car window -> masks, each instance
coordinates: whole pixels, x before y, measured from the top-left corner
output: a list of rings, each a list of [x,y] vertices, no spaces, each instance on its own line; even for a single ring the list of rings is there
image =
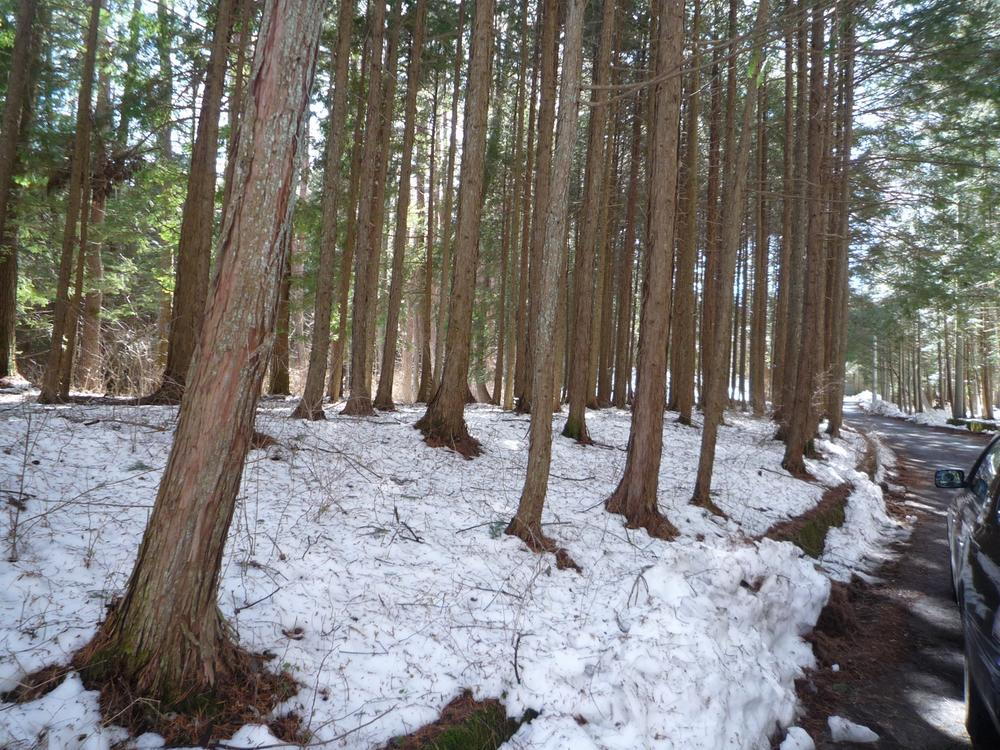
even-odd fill
[[[980,502],[984,502],[989,498],[991,489],[1000,470],[1000,442],[996,442],[983,457],[978,467],[974,478],[971,484],[971,489]]]

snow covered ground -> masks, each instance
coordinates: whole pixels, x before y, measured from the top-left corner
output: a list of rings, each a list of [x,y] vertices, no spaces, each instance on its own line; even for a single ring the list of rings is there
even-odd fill
[[[263,402],[257,425],[280,445],[250,454],[224,562],[219,603],[247,648],[274,653],[303,685],[297,696],[278,710],[299,712],[317,741],[332,747],[371,748],[431,721],[465,687],[478,698],[498,697],[513,717],[532,707],[541,714],[506,743],[508,748],[766,748],[777,729],[795,724],[794,680],[815,663],[806,635],[826,601],[831,581],[877,563],[884,545],[901,531],[886,514],[879,489],[854,469],[864,445],[858,434],[820,445],[829,460],[809,465],[827,487],[853,481],[845,525],[830,541],[819,564],[790,543],[754,539],[779,520],[800,514],[819,501],[824,488],[795,479],[779,467],[782,451],[769,423],[732,414],[721,431],[716,473],[717,503],[731,518],[722,522],[689,505],[701,432],[666,420],[660,506],[682,534],[671,544],[628,529],[602,506],[623,470],[630,415],[613,409],[587,414],[596,446],[584,447],[556,437],[545,528],[583,567],[583,574],[556,570],[552,556],[536,556],[502,532],[517,504],[526,464],[528,419],[487,406],[468,408],[469,430],[483,442],[485,455],[470,462],[447,450],[428,448],[412,426],[423,412],[414,406],[366,420],[334,416],[318,424],[286,419],[294,402]],[[177,410],[167,407],[87,406],[41,407],[12,396],[0,404],[0,486],[4,500],[22,498],[24,510],[5,504],[4,558],[10,553],[10,528],[16,517],[18,562],[0,562],[0,691],[9,690],[26,674],[53,663],[64,664],[93,634],[106,605],[126,583],[168,451]],[[0,747],[107,748],[124,737],[121,730],[101,725],[95,695],[71,674],[57,690],[30,704],[0,704]],[[231,744],[247,747],[276,742],[264,728],[246,727]],[[146,735],[137,746],[155,747],[158,738]],[[554,416],[557,436],[565,417]]]
[[[949,424],[948,419],[952,416],[949,410],[932,408],[910,414],[903,411],[894,403],[880,399],[869,391],[864,391],[849,399],[854,401],[861,410],[871,414],[902,419],[918,424],[929,426],[943,427],[961,431],[967,431],[966,426]]]

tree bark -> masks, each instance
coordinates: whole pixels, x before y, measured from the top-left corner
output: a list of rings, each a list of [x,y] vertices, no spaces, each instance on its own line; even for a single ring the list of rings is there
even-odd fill
[[[849,294],[849,266],[851,190],[851,151],[853,144],[854,76],[855,35],[854,8],[852,0],[845,2],[845,26],[842,42],[841,60],[843,83],[843,95],[840,112],[840,151],[839,180],[835,190],[839,204],[837,232],[835,243],[837,251],[837,303],[835,307],[836,322],[834,326],[835,344],[833,352],[833,383],[828,401],[828,433],[834,437],[839,437],[843,419],[843,408],[847,337]]]
[[[785,440],[788,430],[786,411],[792,407],[798,385],[798,372],[801,356],[801,346],[803,333],[805,268],[808,217],[806,209],[807,175],[807,155],[809,120],[808,42],[807,38],[808,14],[806,0],[799,0],[797,7],[800,18],[796,33],[796,81],[795,134],[793,147],[794,177],[788,286],[789,290],[783,354],[782,389],[779,402],[773,416],[779,424],[778,437]]]
[[[549,200],[551,173],[551,160],[555,111],[558,43],[559,5],[556,0],[543,0],[537,5],[542,16],[540,46],[540,92],[536,132],[536,148],[534,162],[534,175],[535,179],[529,259],[527,305],[526,316],[526,347],[524,352],[525,376],[524,388],[517,405],[517,411],[524,413],[531,411],[532,397],[532,380],[530,375],[534,370],[531,344],[534,340],[534,322],[537,306],[540,302],[540,277],[537,269],[541,267],[542,249],[544,245],[545,217]]]
[[[438,106],[438,76],[435,70],[431,109],[430,149],[427,187],[426,234],[422,299],[421,310],[421,366],[417,398],[418,402],[427,403],[433,395],[434,385],[432,359],[432,315],[434,264],[433,250],[435,239],[435,200],[436,186],[435,177],[437,138]]]
[[[799,347],[797,373],[793,398],[788,406],[786,444],[782,465],[793,474],[805,474],[804,456],[811,449],[813,400],[818,382],[819,351],[816,342],[822,340],[821,283],[825,261],[823,234],[824,219],[822,198],[824,70],[823,66],[824,38],[823,14],[821,9],[813,9],[811,29],[808,142],[807,205],[808,210],[807,249],[805,275],[806,285],[803,291],[802,342]]]
[[[709,361],[711,345],[716,320],[714,316],[714,294],[716,270],[718,262],[719,208],[720,174],[721,168],[722,92],[719,63],[722,57],[721,47],[713,37],[713,55],[711,71],[709,123],[709,140],[705,216],[705,234],[700,329],[700,347],[699,352],[701,376],[697,402],[703,406],[705,399],[705,373]]]
[[[481,452],[480,444],[469,435],[464,418],[464,409],[468,388],[468,373],[473,301],[481,217],[493,28],[493,0],[478,0],[474,15],[466,102],[463,125],[463,143],[456,231],[454,284],[450,295],[449,319],[441,384],[428,406],[426,413],[416,425],[431,444],[449,446],[470,457]]]
[[[392,262],[385,337],[381,364],[379,384],[374,405],[378,409],[393,410],[392,388],[394,378],[400,307],[404,280],[404,266],[406,243],[416,111],[416,95],[419,86],[427,5],[427,0],[418,0],[415,11],[407,78],[407,91],[404,109],[404,132],[396,212]]]
[[[751,406],[754,416],[763,416],[766,408],[766,351],[769,249],[770,236],[769,229],[769,209],[766,196],[768,188],[768,147],[767,92],[766,82],[759,87],[758,100],[757,150],[759,155],[757,172],[758,176],[756,214],[756,237],[754,258],[752,319],[751,324],[750,378]]]
[[[795,126],[794,87],[795,80],[793,67],[795,54],[791,22],[786,19],[784,37],[784,115],[782,183],[782,221],[779,266],[772,338],[772,363],[771,394],[772,406],[776,415],[780,410],[786,376],[786,355],[787,333],[790,322],[790,287],[794,279],[792,267],[793,259],[793,209],[796,202],[794,168],[794,130]]]
[[[671,303],[671,272],[674,238],[681,82],[680,75],[667,75],[681,67],[683,40],[683,0],[658,0],[659,22],[657,33],[655,72],[659,81],[651,92],[651,105],[655,108],[654,127],[651,136],[649,240],[646,255],[638,357],[638,378],[625,469],[620,483],[606,503],[608,512],[624,514],[628,527],[644,528],[653,536],[672,539],[677,530],[658,510],[657,493],[662,447],[667,352],[664,343],[668,334]]]
[[[606,171],[605,175],[602,214],[604,228],[602,233],[603,239],[598,261],[600,273],[595,286],[595,294],[600,291],[601,311],[599,325],[593,328],[591,352],[597,357],[596,380],[596,408],[610,407],[612,398],[611,374],[612,362],[612,330],[614,295],[614,249],[617,224],[617,213],[614,198],[619,175],[620,159],[620,145],[617,102],[613,107],[609,129],[611,140],[606,149]]]
[[[560,87],[559,116],[552,167],[552,188],[545,217],[545,240],[540,271],[542,296],[537,308],[534,349],[532,391],[536,407],[532,412],[530,425],[528,467],[516,515],[507,528],[507,533],[519,537],[534,551],[553,551],[561,562],[567,561],[565,552],[560,552],[553,541],[545,536],[540,524],[550,469],[552,441],[552,417],[550,411],[540,407],[552,400],[556,346],[553,338],[545,333],[554,327],[557,312],[558,294],[566,250],[570,176],[573,152],[577,134],[580,85],[581,81],[583,18],[586,0],[570,0],[563,53],[563,74]]]
[[[504,368],[505,364],[505,347],[507,336],[507,310],[509,262],[513,217],[512,201],[510,185],[511,181],[509,168],[505,167],[504,182],[502,190],[502,209],[503,213],[501,233],[500,282],[500,288],[497,295],[496,320],[496,350],[493,383],[493,392],[490,398],[490,403],[500,405],[502,400]]]
[[[529,98],[527,134],[524,158],[525,163],[521,197],[521,230],[518,291],[518,302],[515,322],[517,339],[515,357],[513,398],[518,402],[518,411],[522,405],[527,409],[531,375],[527,369],[527,359],[530,348],[528,341],[529,315],[529,269],[531,245],[532,207],[532,177],[534,170],[537,93],[540,70],[537,60],[539,51],[538,34],[536,33],[535,55],[536,59]],[[539,25],[536,21],[536,30]]]
[[[289,361],[290,296],[291,280],[291,256],[294,251],[292,239],[290,235],[284,240],[289,243],[289,250],[281,252],[285,259],[285,265],[280,278],[274,343],[271,349],[269,395],[285,396],[290,394]]]
[[[236,58],[233,67],[233,86],[230,94],[228,114],[230,119],[226,164],[224,172],[221,216],[226,216],[232,192],[232,183],[239,136],[240,118],[246,94],[246,70],[247,54],[252,35],[258,0],[237,0],[239,15],[235,27],[237,31]]]
[[[66,219],[64,229],[53,312],[53,324],[50,348],[40,394],[38,400],[45,405],[62,401],[60,390],[62,376],[66,329],[70,304],[69,293],[70,277],[72,273],[74,248],[78,246],[78,230],[85,198],[84,191],[85,178],[89,173],[89,163],[91,120],[91,102],[100,22],[101,0],[91,0],[81,80],[77,106],[76,129],[68,193]]]
[[[344,247],[338,272],[337,290],[338,306],[338,333],[331,350],[327,392],[330,400],[335,401],[341,397],[344,377],[344,356],[349,323],[348,306],[354,256],[358,233],[358,201],[364,140],[362,127],[366,118],[360,114],[364,111],[367,59],[370,54],[370,45],[367,40],[363,50],[356,109],[347,206],[348,210],[346,225]]]
[[[715,310],[710,312],[719,323],[713,327],[714,340],[711,347],[712,359],[706,361],[705,384],[705,410],[697,477],[691,502],[714,513],[721,514],[711,499],[711,486],[718,431],[726,402],[726,372],[728,328],[725,324],[731,318],[733,299],[731,292],[738,253],[748,171],[751,130],[753,124],[757,89],[762,62],[761,50],[768,19],[769,5],[768,0],[760,0],[752,33],[753,45],[743,106],[742,125],[729,171],[725,176],[723,211],[720,236],[716,302]]]
[[[14,42],[11,54],[11,65],[8,77],[0,140],[0,379],[17,375],[15,349],[16,339],[15,332],[17,285],[17,246],[13,217],[14,198],[16,191],[14,177],[18,169],[18,145],[22,141],[23,123],[27,120],[26,107],[30,85],[31,44],[37,9],[37,0],[20,0],[17,11]]]
[[[312,420],[320,420],[326,418],[322,406],[330,343],[338,221],[341,176],[340,165],[344,139],[344,126],[346,121],[349,65],[354,15],[354,5],[348,1],[339,5],[337,46],[334,54],[324,171],[323,175],[322,220],[312,338],[309,361],[303,395],[291,417]]]
[[[77,365],[80,383],[85,390],[96,391],[102,388],[101,367],[101,311],[103,303],[103,278],[102,244],[99,240],[88,242],[85,249],[86,287],[81,314],[80,351]],[[98,228],[104,223],[107,202],[111,189],[111,181],[107,173],[110,149],[113,144],[108,138],[111,128],[110,81],[106,66],[102,66],[98,79],[98,94],[95,112],[94,151],[96,158],[92,180],[89,225],[91,229]],[[119,138],[126,138],[127,128],[119,133]],[[124,148],[126,143],[119,140],[119,147]]]
[[[157,7],[157,24],[156,43],[158,65],[159,89],[158,99],[162,106],[169,108],[172,104],[173,96],[173,67],[171,56],[174,34],[173,23],[174,17],[168,4],[160,3]],[[165,369],[169,346],[169,333],[172,302],[169,290],[161,286],[158,290],[158,310],[156,326],[157,343],[155,364],[158,372]],[[172,126],[168,120],[161,128],[157,139],[161,157],[169,163],[174,159],[172,148]],[[159,257],[159,270],[163,277],[173,276],[173,247],[161,234],[161,251]]]
[[[247,677],[250,658],[234,644],[217,605],[217,592],[223,552],[252,432],[256,406],[271,346],[279,285],[294,201],[299,144],[304,143],[307,102],[313,76],[322,18],[323,0],[268,0],[254,62],[252,91],[243,114],[237,165],[234,174],[234,199],[223,221],[219,251],[220,260],[170,454],[153,509],[125,595],[107,617],[83,658],[93,676],[124,680],[135,694],[160,702],[159,711],[177,706],[189,697],[206,695]]]
[[[187,193],[182,214],[178,248],[167,364],[160,386],[156,392],[144,400],[150,403],[178,403],[185,387],[186,379],[203,320],[209,283],[215,207],[216,176],[221,108],[227,64],[230,33],[232,28],[236,0],[219,0],[215,26],[188,178]]]
[[[605,167],[605,149],[613,147],[605,143],[609,109],[607,84],[610,74],[612,45],[615,21],[615,3],[607,0],[602,5],[601,34],[594,69],[591,99],[584,190],[580,211],[580,229],[574,264],[572,307],[573,333],[569,369],[569,413],[562,434],[583,444],[591,443],[586,423],[586,409],[594,394],[590,387],[594,370],[592,359],[593,320],[599,313],[602,288],[594,289],[594,264],[603,238],[600,223],[601,206],[607,203],[604,189]]]
[[[696,352],[695,347],[695,275],[698,251],[698,199],[699,187],[698,164],[699,149],[698,124],[700,113],[700,16],[701,6],[699,0],[695,0],[691,33],[692,39],[691,68],[688,99],[684,179],[681,196],[685,207],[678,215],[678,246],[670,354],[670,388],[680,424],[690,425],[694,405]]]
[[[369,383],[372,352],[368,350],[369,328],[374,329],[375,301],[382,231],[381,224],[375,222],[380,211],[375,204],[380,193],[378,182],[383,144],[379,142],[383,135],[388,136],[388,129],[383,127],[382,119],[385,88],[383,77],[383,51],[385,35],[385,0],[369,0],[369,24],[370,48],[367,66],[368,91],[366,100],[364,138],[362,150],[357,227],[357,244],[354,255],[354,289],[352,307],[350,376],[348,398],[342,414],[361,416],[373,414]]]
[[[452,216],[458,128],[457,124],[463,54],[462,42],[464,27],[465,0],[460,0],[459,4],[456,43],[453,65],[453,85],[451,105],[450,135],[445,182],[445,188],[442,202],[440,226],[441,230],[440,277],[438,292],[438,312],[433,373],[434,377],[435,389],[440,386],[444,361],[444,349],[449,322],[448,318],[450,306],[450,290],[453,272],[452,247]]]
[[[629,358],[632,330],[633,295],[632,291],[633,271],[635,261],[639,191],[639,176],[642,133],[642,97],[636,97],[632,117],[632,130],[630,148],[630,171],[626,199],[623,239],[620,250],[618,286],[618,294],[613,391],[613,406],[623,410],[628,402],[631,374]]]

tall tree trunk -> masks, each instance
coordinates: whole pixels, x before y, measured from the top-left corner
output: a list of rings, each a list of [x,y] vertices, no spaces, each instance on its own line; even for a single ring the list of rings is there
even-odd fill
[[[683,55],[683,0],[659,0],[655,72],[659,82],[651,91],[651,105],[655,113],[651,136],[649,240],[646,255],[638,357],[638,378],[625,468],[620,483],[606,503],[608,512],[624,514],[629,528],[644,528],[653,536],[672,538],[677,530],[658,510],[657,493],[662,444],[667,352],[664,343],[668,334],[671,299],[671,265],[673,256],[681,84],[680,75],[666,75],[680,68]]]
[[[234,27],[237,33],[236,50],[236,59],[233,66],[233,84],[229,100],[229,132],[226,163],[224,173],[222,206],[221,215],[226,216],[232,192],[232,183],[239,137],[240,117],[244,107],[246,92],[246,72],[247,55],[252,35],[257,4],[257,0],[237,0],[239,15]]]
[[[605,143],[609,109],[607,84],[610,76],[611,54],[615,20],[615,2],[605,1],[602,5],[601,34],[594,69],[590,111],[584,190],[580,211],[580,232],[575,254],[573,281],[573,332],[569,370],[569,413],[562,434],[584,444],[591,443],[586,423],[586,407],[594,395],[590,387],[594,370],[592,366],[592,322],[603,289],[594,289],[594,264],[602,238],[600,222],[601,206],[607,203],[604,193],[605,163],[605,149],[613,146]]]
[[[561,567],[571,562],[542,531],[541,520],[550,469],[552,442],[552,415],[543,405],[553,400],[552,372],[555,367],[556,342],[546,333],[554,328],[566,248],[570,179],[573,151],[576,142],[582,61],[582,42],[585,0],[570,0],[566,22],[566,33],[563,54],[563,74],[560,87],[559,116],[552,167],[552,188],[545,217],[545,241],[540,271],[542,295],[538,305],[535,332],[532,391],[536,407],[532,412],[529,436],[528,468],[516,515],[507,528],[507,533],[521,538],[533,551],[555,551]]]
[[[87,284],[86,292],[83,300],[78,368],[80,383],[85,390],[98,390],[102,387],[101,368],[101,324],[100,317],[103,301],[103,278],[102,243],[99,239],[87,243],[85,259]],[[98,77],[98,93],[95,114],[94,146],[95,162],[92,181],[89,225],[91,230],[102,227],[106,214],[106,206],[111,190],[111,182],[108,174],[109,150],[113,144],[108,138],[111,128],[110,81],[107,66],[103,65]],[[123,141],[118,141],[119,149],[128,145]]]
[[[252,94],[243,114],[233,201],[223,223],[219,252],[220,261],[168,463],[125,595],[107,617],[83,659],[94,674],[124,680],[135,694],[158,701],[163,711],[195,695],[211,694],[220,685],[249,678],[250,657],[236,646],[218,609],[217,596],[222,557],[251,437],[257,400],[267,363],[294,199],[299,145],[304,142],[307,103],[314,70],[322,17],[323,0],[268,0],[254,62]]]
[[[66,326],[70,307],[69,288],[73,265],[74,248],[78,246],[78,228],[85,199],[84,187],[90,163],[91,102],[98,41],[102,0],[91,0],[81,80],[77,105],[76,128],[67,202],[67,209],[53,309],[53,324],[50,348],[40,394],[38,399],[40,403],[56,403],[61,400],[60,385],[64,364]]]
[[[13,223],[13,208],[15,192],[14,178],[18,164],[17,153],[25,123],[30,82],[30,66],[33,56],[30,51],[37,8],[37,0],[20,0],[17,11],[14,44],[11,54],[11,65],[8,77],[0,140],[0,379],[16,375],[15,346],[16,299],[17,293],[17,243]]]
[[[385,254],[387,237],[385,228],[386,195],[389,164],[392,152],[392,127],[398,79],[397,71],[399,54],[399,41],[402,22],[402,2],[397,2],[392,5],[393,11],[389,25],[385,73],[383,80],[382,110],[378,140],[380,145],[371,224],[372,237],[371,241],[375,262],[367,267],[368,276],[367,283],[372,290],[371,314],[365,329],[365,351],[369,362],[374,364],[378,329],[378,291],[387,285],[388,264],[382,262]],[[367,392],[371,394],[373,387],[373,367],[370,363],[365,370]]]
[[[984,308],[982,314],[983,318],[980,330],[980,358],[982,393],[983,404],[982,415],[986,420],[994,420],[992,377],[990,362],[989,334],[990,318],[988,309]]]
[[[784,94],[782,192],[782,221],[777,293],[772,334],[772,362],[771,395],[773,409],[776,415],[780,411],[786,379],[786,356],[787,332],[790,325],[790,287],[794,280],[792,267],[794,250],[793,239],[793,210],[796,202],[794,168],[794,134],[795,126],[794,111],[794,71],[793,67],[795,55],[791,21],[786,13],[784,37]]]
[[[81,311],[86,264],[85,259],[89,243],[90,206],[92,193],[92,181],[91,172],[89,168],[84,179],[79,229],[79,243],[76,253],[75,276],[72,299],[67,309],[65,329],[65,348],[61,360],[59,378],[59,402],[68,400],[72,384],[73,369],[75,358],[80,315]]]
[[[807,248],[803,305],[802,343],[799,349],[797,374],[793,398],[788,405],[786,447],[782,465],[793,474],[805,474],[804,455],[811,449],[813,436],[812,431],[813,398],[819,380],[817,343],[822,341],[821,316],[822,294],[820,285],[825,263],[823,236],[824,220],[822,199],[824,70],[823,65],[824,41],[824,25],[822,9],[813,9],[811,28],[808,147],[807,205],[808,209]]]
[[[853,142],[855,26],[853,0],[846,0],[844,16],[845,29],[842,37],[841,68],[843,91],[840,110],[839,179],[836,189],[836,199],[839,203],[837,233],[834,241],[837,255],[836,268],[837,275],[834,335],[835,341],[832,358],[833,362],[833,382],[828,401],[828,433],[834,437],[839,437],[843,419],[843,408],[847,339],[849,293],[849,267],[851,190],[851,151]]]
[[[529,99],[529,107],[521,202],[521,222],[520,260],[516,322],[516,337],[517,341],[513,396],[517,401],[518,412],[528,408],[531,374],[528,370],[527,360],[530,347],[528,342],[530,281],[529,276],[533,214],[532,207],[532,176],[534,172],[537,92],[540,74],[538,32],[541,23],[536,22],[535,62]]]
[[[531,344],[535,339],[534,330],[537,306],[540,302],[540,276],[538,270],[541,266],[542,249],[544,245],[545,219],[549,198],[551,179],[551,160],[555,111],[558,43],[558,3],[554,0],[542,0],[538,6],[542,19],[540,66],[540,97],[536,133],[534,204],[532,210],[531,241],[530,245],[526,320],[525,379],[524,388],[516,408],[521,413],[531,411],[532,397],[531,389],[533,380],[529,374],[534,372],[533,355]]]
[[[364,140],[363,135],[365,92],[367,61],[370,51],[370,44],[365,42],[360,69],[358,96],[356,107],[347,207],[348,211],[346,225],[344,247],[338,272],[337,290],[338,306],[338,332],[330,353],[329,374],[327,390],[329,399],[334,402],[342,396],[344,357],[349,324],[348,304],[355,250],[358,233],[358,204]]]
[[[779,422],[778,438],[786,439],[788,430],[786,412],[791,409],[797,388],[804,320],[804,286],[808,278],[805,273],[808,216],[806,208],[807,178],[807,150],[809,139],[809,80],[808,61],[809,57],[807,33],[808,23],[808,6],[805,0],[799,0],[797,7],[799,22],[796,32],[796,83],[795,132],[793,148],[794,174],[788,289],[789,289],[783,354],[782,393],[773,417]]]
[[[700,113],[701,60],[700,47],[700,0],[695,0],[691,30],[692,44],[686,129],[685,165],[681,197],[683,208],[678,217],[678,245],[670,353],[670,388],[674,407],[678,412],[678,422],[690,426],[694,406],[696,353],[695,346],[695,275],[698,251],[698,195],[699,191],[698,158],[699,143],[698,128]]]
[[[949,338],[949,316],[944,316],[944,351],[946,391],[945,399],[954,409],[954,393],[952,375],[951,344]]]
[[[768,188],[768,148],[767,91],[766,82],[759,89],[758,106],[757,148],[759,154],[757,171],[758,177],[756,215],[756,237],[754,259],[750,365],[750,379],[751,405],[754,416],[763,416],[766,408],[766,351],[769,249],[769,210],[766,195]]]
[[[378,273],[382,238],[381,211],[377,203],[382,192],[379,185],[380,161],[387,152],[389,143],[380,143],[383,136],[387,139],[389,131],[382,121],[385,84],[383,73],[383,44],[385,36],[385,0],[369,0],[369,33],[371,41],[366,78],[369,83],[366,105],[357,226],[357,243],[354,260],[354,287],[352,309],[350,378],[348,398],[342,413],[357,416],[374,414],[369,384],[373,352],[368,347],[369,336],[374,332]],[[397,12],[400,0],[395,0],[393,15]],[[386,75],[396,75],[391,69]]]
[[[286,263],[280,278],[274,342],[271,350],[269,394],[285,396],[290,394],[289,367],[290,290],[291,286],[291,256],[294,250],[290,233],[284,240],[289,243],[289,249],[281,251]]]
[[[494,395],[506,410],[512,409],[517,390],[525,376],[523,358],[526,345],[524,328],[527,305],[527,272],[528,250],[527,233],[523,230],[530,220],[528,196],[530,189],[530,177],[526,163],[525,124],[526,83],[529,50],[528,2],[522,0],[520,8],[520,36],[521,42],[515,98],[515,117],[513,179],[510,225],[511,249],[508,261],[507,345],[504,357],[504,376],[505,386],[502,396]],[[528,128],[533,127],[534,99],[534,76]]]
[[[435,388],[440,385],[444,360],[444,348],[449,323],[450,291],[453,272],[452,249],[452,217],[458,125],[458,103],[461,86],[461,72],[463,56],[462,40],[464,31],[464,20],[465,0],[460,0],[453,66],[453,85],[451,105],[450,135],[444,194],[442,202],[440,226],[441,230],[440,277],[438,297],[437,337],[435,342],[434,373]]]
[[[632,285],[636,246],[640,159],[642,136],[642,97],[636,96],[633,110],[630,158],[630,172],[626,198],[623,241],[620,249],[621,257],[619,263],[620,270],[618,292],[618,313],[616,333],[613,396],[613,406],[622,409],[627,405],[631,380],[629,356],[632,335],[633,301]]]
[[[505,168],[502,192],[503,197],[502,204],[503,215],[501,232],[500,285],[497,297],[496,320],[496,351],[493,384],[493,392],[489,402],[500,406],[502,399],[504,370],[505,364],[505,344],[507,335],[507,312],[509,260],[512,230],[511,226],[514,222],[510,184],[511,180],[509,169]]]
[[[756,101],[756,93],[762,62],[761,51],[767,26],[769,7],[768,0],[760,0],[752,33],[753,47],[746,85],[741,129],[729,171],[726,175],[720,241],[719,274],[715,281],[717,285],[716,306],[713,313],[718,324],[713,327],[714,340],[711,346],[712,359],[706,361],[705,386],[705,410],[697,477],[691,503],[716,513],[720,512],[711,499],[711,487],[718,431],[726,401],[726,371],[728,331],[724,324],[731,318],[733,298],[731,293],[739,245],[748,170],[750,144]]]
[[[468,388],[468,374],[473,302],[481,218],[493,29],[493,0],[477,0],[473,24],[466,102],[463,125],[463,140],[458,213],[456,228],[454,284],[450,294],[447,336],[441,384],[417,426],[431,444],[449,446],[468,456],[477,455],[481,450],[478,442],[469,435],[464,418],[464,409]]]
[[[178,248],[167,364],[160,387],[144,401],[158,403],[177,403],[183,393],[189,368],[203,320],[209,284],[214,217],[220,116],[227,64],[229,42],[236,0],[219,0],[215,26],[188,178],[187,192],[182,214]]]
[[[346,118],[349,65],[354,15],[354,5],[348,1],[339,5],[337,46],[334,54],[323,183],[323,193],[321,201],[322,221],[312,337],[309,361],[303,395],[292,416],[312,420],[325,419],[322,407],[324,386],[330,347],[330,332],[333,298],[341,175],[340,168]]]
[[[406,101],[404,107],[404,131],[396,212],[391,275],[385,337],[379,383],[374,405],[378,409],[394,410],[392,396],[400,309],[405,271],[403,266],[405,257],[410,190],[416,111],[416,97],[419,84],[427,7],[427,0],[417,0],[408,67]]]
[[[705,401],[705,376],[716,320],[713,312],[715,308],[714,295],[715,283],[713,279],[717,276],[718,254],[720,175],[721,169],[722,95],[720,64],[722,57],[722,47],[713,37],[713,49],[710,92],[708,167],[707,172],[705,217],[705,239],[702,284],[703,293],[701,303],[699,356],[701,376],[699,384],[698,403],[703,406]]]
[[[171,56],[174,34],[172,5],[162,1],[157,7],[157,27],[156,42],[159,84],[159,103],[166,108],[171,108],[173,99],[173,66]],[[170,292],[162,286],[158,290],[158,310],[156,326],[157,335],[156,362],[157,372],[165,369],[169,347],[169,336],[172,301]],[[161,157],[169,164],[174,158],[172,145],[173,129],[169,119],[161,128],[158,134],[158,144]],[[160,240],[159,270],[164,278],[173,276],[173,249],[170,242],[161,235]]]
[[[433,251],[435,244],[435,198],[436,186],[435,179],[438,109],[438,76],[435,70],[431,110],[431,124],[428,180],[427,185],[426,234],[421,315],[421,365],[417,401],[426,404],[433,396],[434,384],[432,362],[432,310],[434,263]]]
[[[617,189],[620,153],[618,136],[619,130],[617,115],[618,106],[616,103],[609,132],[612,138],[606,150],[607,157],[606,162],[607,168],[604,179],[603,214],[604,231],[599,264],[599,282],[595,283],[595,294],[600,291],[601,311],[599,326],[595,326],[591,349],[592,353],[597,355],[596,381],[596,406],[601,409],[610,406],[612,398],[611,381],[611,367],[613,307],[615,240],[617,225],[617,213],[614,199]]]

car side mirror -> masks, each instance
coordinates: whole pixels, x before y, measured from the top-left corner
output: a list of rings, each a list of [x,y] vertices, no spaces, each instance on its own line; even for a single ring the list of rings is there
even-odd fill
[[[965,487],[965,474],[963,470],[955,469],[941,469],[934,472],[935,486],[939,488],[953,489]]]

